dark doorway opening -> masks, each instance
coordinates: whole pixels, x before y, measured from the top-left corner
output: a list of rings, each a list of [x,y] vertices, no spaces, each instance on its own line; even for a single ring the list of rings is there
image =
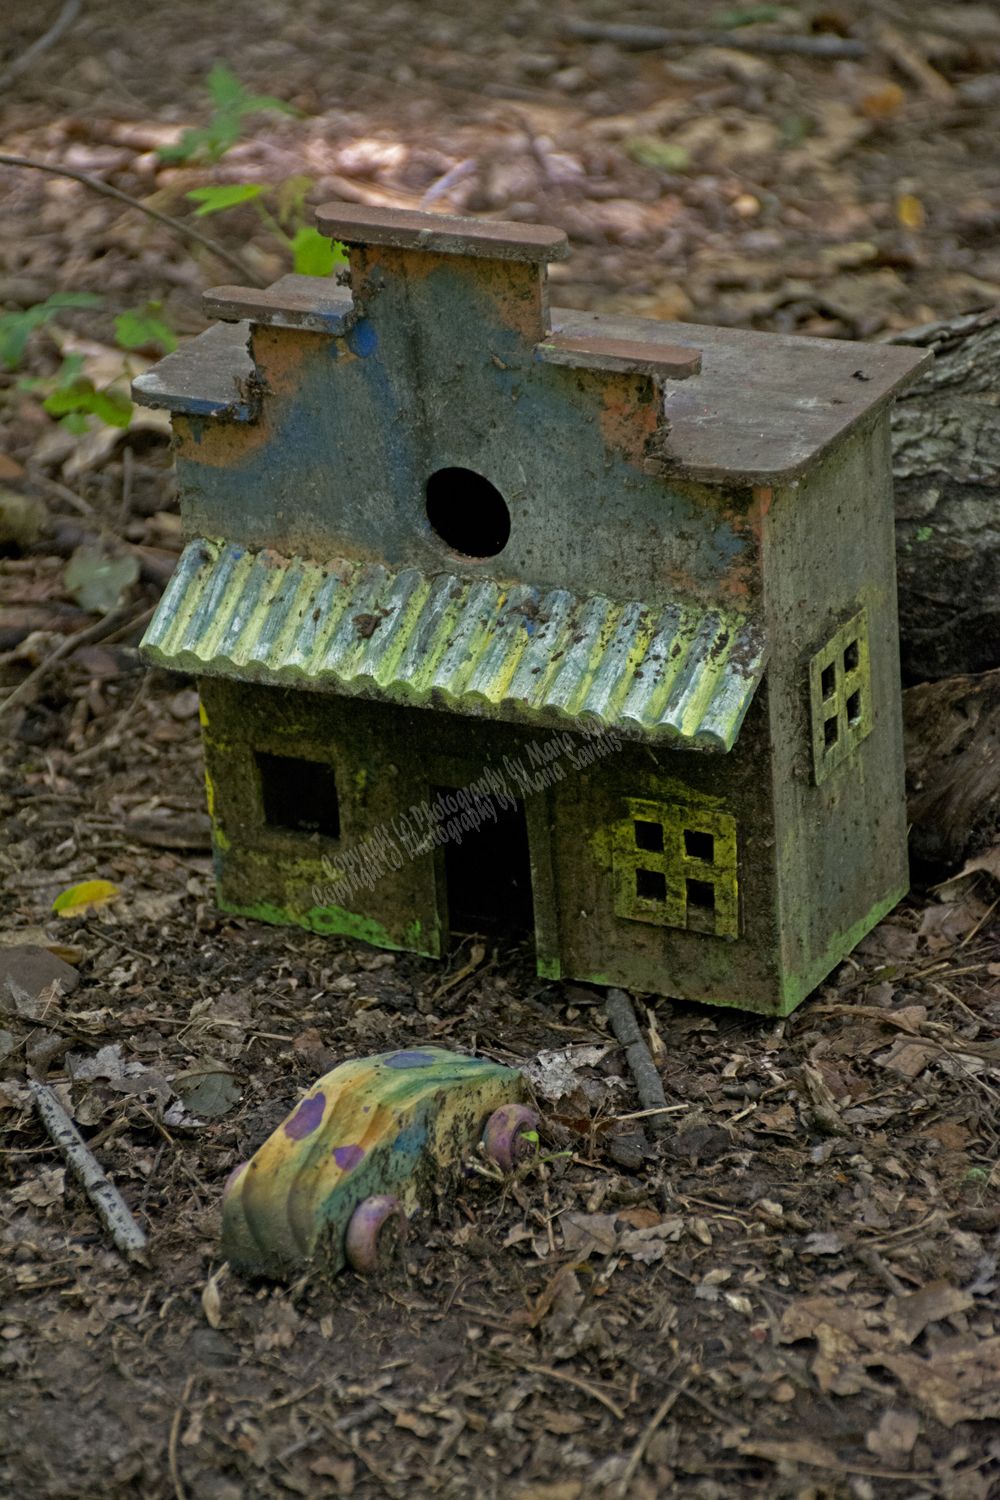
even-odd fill
[[[256,760],[260,776],[264,818],[267,825],[304,833],[315,833],[335,839],[340,837],[339,811],[334,768],[327,763],[257,752]]]
[[[494,802],[497,818],[485,818],[478,829],[461,830],[461,844],[449,837],[443,848],[450,931],[454,934],[512,935],[533,932],[534,925],[528,836],[523,802],[517,801],[504,812]],[[434,788],[435,798],[454,798],[454,788]],[[442,810],[443,828],[462,815]]]
[[[474,471],[460,467],[447,467],[432,474],[426,483],[426,513],[433,530],[453,550],[471,558],[489,558],[501,552],[509,540],[511,525],[509,510],[500,492],[485,478]]]

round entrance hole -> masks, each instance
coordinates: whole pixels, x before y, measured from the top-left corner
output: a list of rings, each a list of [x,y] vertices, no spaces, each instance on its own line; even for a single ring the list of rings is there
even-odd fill
[[[447,467],[432,473],[426,484],[426,513],[433,530],[451,549],[471,558],[489,558],[501,552],[508,542],[511,526],[509,510],[499,491],[484,477],[465,467]]]

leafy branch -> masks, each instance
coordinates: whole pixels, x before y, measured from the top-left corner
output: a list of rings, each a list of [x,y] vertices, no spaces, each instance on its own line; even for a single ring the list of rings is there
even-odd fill
[[[326,277],[332,275],[335,265],[348,262],[345,247],[322,235],[315,227],[305,222],[304,211],[305,196],[314,183],[312,177],[297,175],[289,178],[276,189],[264,183],[229,184],[192,189],[184,196],[200,205],[194,213],[197,218],[252,201],[265,228],[283,243],[293,255],[293,270],[299,274]],[[262,199],[272,193],[275,199],[275,214],[269,211]]]
[[[234,74],[222,63],[216,63],[208,76],[207,86],[214,109],[207,128],[186,130],[177,144],[160,148],[158,152],[160,159],[167,162],[213,164],[241,137],[244,117],[248,114],[270,109],[293,115],[300,114],[294,107],[275,97],[252,95]]]
[[[29,158],[0,153],[0,164],[38,170],[77,181],[104,195],[118,200],[175,230],[181,236],[200,244],[235,270],[243,283],[260,288],[267,284],[236,255],[228,251],[190,225],[169,216],[105,182],[81,172]]]

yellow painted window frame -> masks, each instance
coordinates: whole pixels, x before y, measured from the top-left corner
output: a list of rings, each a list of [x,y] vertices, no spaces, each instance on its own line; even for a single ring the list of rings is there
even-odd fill
[[[714,936],[736,938],[739,934],[736,820],[727,814],[698,807],[627,798],[629,817],[614,828],[613,867],[616,915],[632,920],[695,931]],[[665,881],[665,901],[647,899],[637,895],[637,873],[642,870],[663,874]],[[688,906],[687,880],[707,882],[714,886],[715,907],[713,915],[708,908]],[[711,863],[686,852],[684,832],[710,834],[714,842]],[[659,824],[663,833],[663,851],[639,848],[636,837],[637,822]]]
[[[815,782],[820,785],[833,770],[847,759],[872,730],[873,721],[867,612],[863,609],[838,630],[809,663],[809,680]],[[835,734],[828,726],[835,725]]]

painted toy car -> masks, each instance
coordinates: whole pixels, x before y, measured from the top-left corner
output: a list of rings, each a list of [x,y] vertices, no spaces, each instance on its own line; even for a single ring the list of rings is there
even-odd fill
[[[524,1079],[515,1069],[429,1046],[345,1062],[320,1079],[251,1160],[234,1169],[223,1195],[222,1253],[236,1270],[282,1277],[316,1262],[332,1275],[347,1261],[360,1273],[377,1269],[379,1231],[390,1221],[404,1239],[407,1221],[421,1204],[432,1202],[435,1184],[457,1180],[477,1141],[482,1137],[489,1157],[506,1172],[532,1147],[523,1134],[534,1129],[535,1119],[523,1104]]]

